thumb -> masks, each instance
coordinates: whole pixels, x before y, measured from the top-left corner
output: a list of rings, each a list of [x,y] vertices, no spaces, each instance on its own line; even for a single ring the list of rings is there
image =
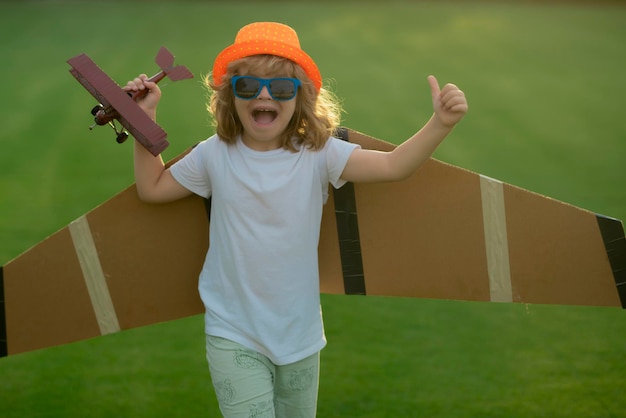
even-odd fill
[[[434,99],[438,97],[440,93],[440,89],[439,84],[435,76],[431,75],[428,76],[428,80],[430,87],[433,100]]]

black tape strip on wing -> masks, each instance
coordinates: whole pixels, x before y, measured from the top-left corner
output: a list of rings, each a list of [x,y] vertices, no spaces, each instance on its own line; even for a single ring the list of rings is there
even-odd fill
[[[348,182],[339,189],[333,189],[333,195],[335,206],[335,211],[344,284],[345,294],[351,294],[366,295],[366,290],[359,233],[357,211],[354,187],[353,183]],[[345,141],[349,141],[347,128],[339,128],[336,132],[336,137]]]
[[[8,354],[7,334],[6,319],[5,300],[4,287],[3,268],[4,267],[0,266],[0,357],[6,357]]]
[[[623,308],[626,308],[626,240],[622,223],[621,221],[601,215],[596,215],[597,219],[614,277],[621,303]]]

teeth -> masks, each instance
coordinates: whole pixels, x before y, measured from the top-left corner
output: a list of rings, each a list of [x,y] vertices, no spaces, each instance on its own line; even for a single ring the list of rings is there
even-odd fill
[[[260,112],[267,112],[276,113],[276,111],[272,109],[258,108],[260,109],[254,109],[252,113],[255,114],[259,113]]]

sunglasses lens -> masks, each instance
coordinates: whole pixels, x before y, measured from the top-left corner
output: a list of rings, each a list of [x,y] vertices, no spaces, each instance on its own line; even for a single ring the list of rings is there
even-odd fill
[[[289,100],[293,98],[296,94],[296,88],[295,84],[292,80],[286,79],[278,79],[270,81],[270,91],[273,98],[277,100]]]
[[[234,85],[234,90],[237,97],[244,99],[250,99],[254,97],[260,89],[261,84],[260,81],[254,78],[244,77],[237,79]]]

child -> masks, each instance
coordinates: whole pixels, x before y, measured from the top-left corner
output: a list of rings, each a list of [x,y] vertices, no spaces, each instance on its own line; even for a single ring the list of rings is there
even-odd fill
[[[199,281],[199,292],[206,307],[205,324],[207,354],[213,385],[224,417],[314,417],[316,412],[320,350],[326,345],[320,308],[317,249],[322,209],[328,194],[328,182],[338,189],[346,182],[375,182],[400,180],[412,174],[427,159],[467,111],[467,103],[462,91],[450,83],[441,90],[434,76],[428,77],[435,113],[421,130],[390,153],[361,149],[356,145],[331,137],[339,121],[338,108],[329,92],[322,87],[322,78],[314,61],[301,49],[297,35],[290,27],[277,23],[261,22],[245,26],[238,33],[234,43],[216,57],[211,77],[205,81],[211,92],[209,109],[215,120],[216,134],[194,148],[188,155],[168,169],[136,142],[134,160],[136,182],[140,199],[150,202],[168,202],[194,193],[206,198],[212,197],[210,245]],[[139,104],[154,120],[161,91],[142,74],[124,87],[126,91],[149,90]]]

